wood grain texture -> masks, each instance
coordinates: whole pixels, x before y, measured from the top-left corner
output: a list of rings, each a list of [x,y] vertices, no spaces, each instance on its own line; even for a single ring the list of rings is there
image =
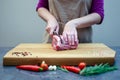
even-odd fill
[[[105,45],[101,43],[85,43],[79,44],[78,48],[75,50],[68,50],[60,51],[56,51],[52,49],[51,44],[36,44],[22,43],[24,44],[20,44],[11,50],[7,53],[6,54],[3,58],[3,64],[6,65],[13,65],[30,64],[40,64],[43,60],[47,62],[50,65],[78,65],[79,63],[79,62],[83,61],[87,63],[87,65],[91,65],[103,63],[108,63],[112,65],[114,62],[115,54],[116,52],[110,48]],[[13,52],[29,52],[33,55],[21,56],[23,55],[15,56],[17,55],[12,55]]]

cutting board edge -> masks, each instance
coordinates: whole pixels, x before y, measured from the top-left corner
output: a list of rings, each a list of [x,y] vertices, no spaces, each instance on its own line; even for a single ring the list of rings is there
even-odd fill
[[[8,65],[12,66],[26,64],[39,64],[43,61],[45,61],[50,65],[63,65],[64,62],[64,65],[78,65],[78,63],[82,62],[86,62],[88,66],[89,65],[93,65],[103,63],[110,63],[108,64],[113,65],[115,60],[114,59],[113,57],[108,57],[110,58],[105,59],[107,58],[99,58],[99,60],[98,62],[98,58],[87,58],[87,61],[86,58],[80,58],[82,59],[78,58],[73,58],[73,61],[69,62],[69,60],[72,58],[65,58],[61,60],[61,58],[39,58],[35,59],[36,58],[28,59],[30,58],[26,59],[22,59],[20,58],[16,60],[15,58],[9,59],[11,58],[4,58],[3,60],[3,64],[4,66]],[[60,59],[60,61],[58,60]]]

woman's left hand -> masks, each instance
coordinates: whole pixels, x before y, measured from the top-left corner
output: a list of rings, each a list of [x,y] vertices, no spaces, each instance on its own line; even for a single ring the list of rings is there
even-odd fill
[[[76,30],[77,26],[74,21],[75,20],[70,20],[72,21],[67,22],[65,25],[63,32],[63,37],[65,40],[66,41],[70,44],[68,45],[75,45],[75,42],[78,42],[77,36],[78,38],[77,33],[77,28]]]

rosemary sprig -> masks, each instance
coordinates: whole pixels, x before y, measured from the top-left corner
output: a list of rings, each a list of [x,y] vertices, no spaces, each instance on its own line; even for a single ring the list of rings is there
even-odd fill
[[[90,75],[103,73],[109,71],[117,70],[118,69],[114,66],[110,66],[107,62],[106,64],[102,64],[93,66],[87,67],[80,71],[80,74],[83,75],[87,76]]]

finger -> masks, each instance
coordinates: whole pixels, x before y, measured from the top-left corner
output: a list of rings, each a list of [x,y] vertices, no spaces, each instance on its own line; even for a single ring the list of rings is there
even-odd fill
[[[78,39],[77,32],[74,36],[75,43],[79,44],[78,43]]]
[[[69,42],[68,35],[67,33],[66,36],[66,41]]]
[[[50,32],[50,27],[46,27],[45,31],[46,30],[49,34]]]
[[[59,30],[59,26],[57,26],[56,28],[56,32],[58,35]]]
[[[70,46],[72,44],[72,40],[71,35],[68,35],[68,42]]]
[[[53,34],[54,29],[52,28],[51,27],[50,34],[50,35],[54,35]]]
[[[67,33],[66,35],[63,31],[63,35],[62,33],[63,37],[64,41],[65,39],[65,42],[68,42],[67,37]]]
[[[75,35],[71,35],[71,45],[74,45],[75,43]]]

